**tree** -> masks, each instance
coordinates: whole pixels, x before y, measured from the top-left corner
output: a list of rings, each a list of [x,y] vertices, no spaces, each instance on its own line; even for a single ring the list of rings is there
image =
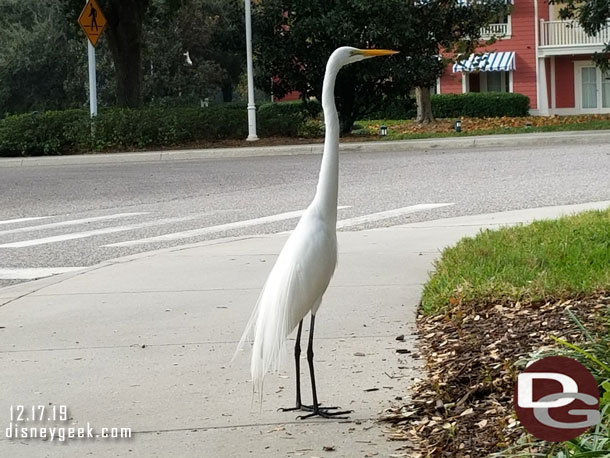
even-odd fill
[[[420,121],[429,121],[432,116],[429,99],[429,88],[442,73],[445,65],[440,57],[441,50],[466,52],[477,47],[481,27],[507,8],[505,0],[391,0],[334,0],[261,0],[255,4],[255,44],[259,86],[268,87],[273,78],[273,94],[280,97],[293,90],[299,91],[304,99],[314,96],[320,99],[325,62],[332,51],[339,46],[390,48],[400,51],[400,55],[381,61],[364,63],[352,71],[348,68],[339,74],[336,90],[337,105],[344,133],[350,130],[354,120],[386,102],[407,97],[412,88],[417,88]]]
[[[117,103],[124,107],[138,107],[141,102],[143,27],[143,23],[151,0],[99,0],[98,2],[107,21],[105,35],[112,55],[116,73],[116,91]],[[85,3],[83,0],[62,0],[67,18],[77,18]]]
[[[169,1],[153,0],[147,19],[144,24],[145,45],[143,49],[143,65],[144,69],[143,98],[145,102],[174,103],[185,105],[196,104],[215,93],[222,83],[225,72],[218,64],[207,59],[204,55],[210,44],[216,17],[203,7],[206,0],[187,0],[173,6]],[[189,53],[190,65],[186,59],[185,52]]]
[[[238,84],[246,66],[245,43],[244,4],[243,0],[204,0],[202,6],[208,13],[211,20],[209,24],[211,31],[209,45],[202,50],[203,57],[219,65],[224,72],[221,83],[221,88],[224,102],[232,102],[234,89]]]
[[[142,54],[143,38],[142,25],[150,0],[100,0],[100,6],[106,15],[108,23],[107,30],[108,44],[113,56],[116,70],[117,96],[117,101],[120,106],[129,107],[136,107],[140,105],[141,101],[142,67]]]
[[[603,28],[607,26],[610,19],[610,0],[549,0],[549,4],[555,4],[560,5],[559,15],[563,19],[575,19],[581,26],[588,35],[594,35],[600,32]],[[610,53],[610,43],[607,43],[604,49],[601,53],[595,53],[593,59],[604,72],[610,71],[609,57]]]
[[[0,116],[7,112],[15,113],[53,109],[61,109],[73,106],[81,99],[85,99],[85,84],[78,87],[67,84],[77,67],[78,58],[77,41],[75,35],[64,19],[61,10],[55,2],[46,2],[15,0],[0,0]]]
[[[141,102],[163,98],[188,97],[201,98],[212,92],[212,88],[222,86],[226,98],[230,98],[234,86],[243,70],[245,58],[243,47],[243,11],[240,0],[97,0],[108,22],[104,35],[112,56],[116,77],[116,101],[119,106],[137,107]],[[83,8],[84,0],[62,0],[67,17],[75,19]],[[185,69],[183,53],[188,50],[195,65]]]
[[[418,38],[429,43],[426,49],[436,49],[435,53],[423,56],[424,61],[413,61],[419,70],[415,83],[415,91],[417,106],[417,114],[416,121],[420,123],[428,123],[434,120],[431,107],[430,88],[442,74],[445,66],[439,67],[432,59],[441,53],[459,60],[473,52],[481,43],[480,39],[483,27],[493,22],[496,18],[509,12],[511,1],[501,0],[425,0],[419,2],[416,12],[420,17],[420,23],[423,28],[416,31],[424,34]],[[493,44],[493,38],[486,44]]]

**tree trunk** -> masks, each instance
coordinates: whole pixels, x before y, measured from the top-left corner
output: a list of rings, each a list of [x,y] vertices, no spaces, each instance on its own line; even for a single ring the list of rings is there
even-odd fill
[[[348,134],[351,132],[353,125],[356,120],[354,114],[355,92],[352,86],[345,86],[338,84],[335,91],[335,100],[340,122],[340,134]]]
[[[339,114],[340,120],[340,133],[341,135],[348,134],[352,131],[352,128],[354,124],[354,119],[350,114],[344,113],[343,114]]]
[[[422,124],[426,124],[434,122],[434,117],[432,111],[430,95],[430,89],[427,87],[416,87],[415,94],[416,95],[417,113],[416,122]]]
[[[117,92],[117,102],[119,106],[132,108],[140,105],[141,101],[142,69],[141,57],[142,53],[142,24],[150,0],[110,0],[102,3],[101,7],[106,16],[108,21],[106,33],[116,70]]]
[[[233,100],[233,87],[232,82],[228,79],[222,84],[222,88],[223,102],[232,102]]]

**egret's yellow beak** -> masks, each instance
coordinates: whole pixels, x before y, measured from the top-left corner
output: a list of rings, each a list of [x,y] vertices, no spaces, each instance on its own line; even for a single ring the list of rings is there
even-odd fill
[[[358,52],[366,57],[368,57],[385,56],[399,53],[398,51],[382,49],[360,49]]]

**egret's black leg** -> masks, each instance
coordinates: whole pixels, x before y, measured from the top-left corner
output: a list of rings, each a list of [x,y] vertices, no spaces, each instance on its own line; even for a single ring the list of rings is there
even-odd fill
[[[297,409],[302,407],[301,397],[300,374],[300,359],[301,349],[300,344],[303,321],[302,319],[299,323],[296,339],[294,352],[295,356],[296,382],[296,405]]]
[[[313,412],[314,410],[312,405],[306,405],[302,404],[301,392],[300,377],[300,362],[301,348],[300,343],[302,331],[303,320],[301,320],[298,326],[295,345],[294,352],[295,358],[296,380],[296,400],[295,407],[277,409],[284,412],[288,411],[301,410],[306,411]],[[321,409],[328,410],[337,409],[337,407],[324,407]]]
[[[298,327],[294,351],[295,358],[296,380],[296,403],[295,407],[287,408],[281,408],[278,410],[285,411],[300,410],[304,407],[308,407],[311,408],[311,406],[303,406],[301,400],[300,373],[300,359],[301,349],[300,344],[303,321],[304,320],[300,320]]]
[[[317,394],[314,370],[313,357],[314,356],[313,349],[313,340],[315,320],[315,316],[312,312],[311,319],[310,330],[307,353],[307,356],[310,373],[313,399],[311,413],[297,417],[300,419],[304,419],[316,416],[327,418],[333,418],[344,419],[348,418],[337,416],[347,414],[352,412],[351,410],[343,411],[329,412],[329,409],[335,409],[338,407],[328,408],[320,407],[317,398]]]

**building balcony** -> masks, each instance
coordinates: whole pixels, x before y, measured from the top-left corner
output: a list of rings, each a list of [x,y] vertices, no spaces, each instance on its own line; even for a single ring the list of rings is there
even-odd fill
[[[506,23],[498,23],[490,24],[485,27],[481,28],[481,38],[487,40],[492,38],[501,39],[510,38],[511,32],[510,21]]]
[[[601,52],[610,40],[610,23],[596,35],[592,36],[587,35],[580,25],[573,21],[550,21],[540,20],[540,29],[539,56],[545,56],[556,55],[587,54],[597,52]]]

